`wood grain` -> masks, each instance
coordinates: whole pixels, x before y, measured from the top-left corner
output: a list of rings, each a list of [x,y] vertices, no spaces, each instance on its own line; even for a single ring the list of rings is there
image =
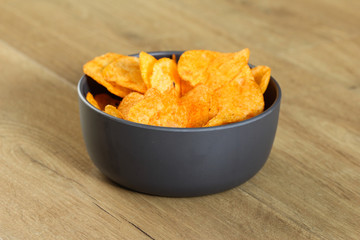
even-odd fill
[[[0,197],[0,240],[21,239],[360,239],[360,71],[358,66],[360,53],[360,2],[353,0],[329,0],[288,2],[284,0],[264,1],[233,0],[219,1],[167,1],[163,0],[145,1],[91,1],[1,0],[0,5]],[[91,58],[109,51],[127,54],[142,51],[200,49],[235,51],[249,46],[251,53],[251,63],[271,66],[273,75],[282,86],[283,96],[278,131],[270,157],[263,169],[247,183],[228,191],[208,196],[192,198],[168,198],[145,195],[122,188],[109,181],[97,170],[88,157],[82,137],[79,118],[76,85],[82,74],[82,65]]]

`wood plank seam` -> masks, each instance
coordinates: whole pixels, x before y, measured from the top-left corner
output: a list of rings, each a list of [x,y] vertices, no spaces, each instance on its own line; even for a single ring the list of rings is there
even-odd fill
[[[149,238],[153,240],[155,240],[155,238],[154,238],[149,234],[142,229],[138,226],[132,222],[130,221],[124,216],[120,214],[119,214],[121,218],[122,219],[133,226],[134,227],[145,235]],[[119,222],[121,222],[118,218],[102,207],[97,203],[95,202],[92,203],[107,214],[114,218],[115,219]]]

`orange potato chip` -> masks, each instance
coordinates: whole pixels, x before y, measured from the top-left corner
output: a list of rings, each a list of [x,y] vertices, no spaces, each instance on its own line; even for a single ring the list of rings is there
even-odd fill
[[[122,57],[124,57],[124,55],[113,53],[106,53],[106,54],[96,57],[92,60],[86,63],[83,67],[83,69],[84,73],[92,78],[100,84],[103,85],[103,81],[104,81],[102,74],[102,70],[113,61]]]
[[[186,88],[189,90],[193,87],[200,83],[205,83],[208,78],[208,74],[207,69],[210,64],[216,57],[221,54],[218,52],[206,50],[191,50],[189,51],[185,51],[180,57],[178,63],[178,71],[180,76],[182,80],[187,82],[190,87]],[[187,91],[183,91],[184,95]]]
[[[157,60],[156,58],[149,54],[145,52],[141,51],[139,55],[139,59],[141,75],[144,82],[147,88],[151,88],[150,82],[152,81],[150,80],[153,72],[153,68],[155,63]]]
[[[88,92],[86,96],[86,100],[92,105],[98,109],[101,110],[101,109],[98,103],[95,99],[93,95],[89,92]]]
[[[143,99],[139,101],[130,108],[125,119],[131,121],[144,124],[148,124],[150,119],[159,111],[164,107],[164,105],[162,99],[162,94],[156,89],[149,89],[146,93]]]
[[[214,94],[211,97],[210,101],[209,114],[209,120],[213,118],[218,114],[219,110],[219,100],[218,102],[219,97]],[[220,89],[216,90],[219,91],[219,90]]]
[[[209,122],[205,125],[206,127],[215,126],[242,121],[255,116],[259,114],[263,111],[264,107],[264,100],[263,95],[260,88],[256,83],[256,82],[249,79],[240,78],[236,78],[216,91],[213,96],[216,100],[218,112],[217,112],[216,116],[209,120]]]
[[[100,108],[100,110],[104,110],[106,105],[112,105],[116,107],[119,103],[120,101],[111,97],[111,96],[105,93],[100,93],[102,94],[96,94],[95,97],[94,97]]]
[[[180,79],[180,86],[181,92],[181,96],[183,96],[188,92],[194,88],[189,81],[187,81]]]
[[[201,127],[208,122],[209,118],[209,112],[211,96],[210,91],[208,87],[202,84],[200,84],[191,90],[184,96],[180,100],[181,103],[185,108],[187,110],[188,118],[186,126],[190,128]]]
[[[221,87],[231,81],[237,76],[253,78],[250,69],[248,65],[248,61],[250,53],[249,49],[246,48],[238,52],[232,53],[223,53],[216,57],[210,64],[207,70],[208,74],[208,78],[206,84],[211,90],[215,90]]]
[[[176,96],[180,96],[181,92],[180,87],[180,78],[178,74],[177,69],[176,63],[172,60],[168,58],[161,58],[155,62],[153,69],[153,73],[151,77],[151,81],[150,84],[152,88],[156,88],[157,89],[162,93],[167,93],[171,92]]]
[[[107,90],[115,95],[122,97],[126,96],[127,94],[131,92],[132,91],[124,87],[116,85],[116,83],[110,83],[106,81],[105,80],[102,73],[104,68],[117,59],[124,57],[124,55],[113,53],[107,53],[103,55],[96,57],[92,60],[88,62],[83,66],[83,70],[85,74],[89,76],[97,82],[106,88],[107,88]]]
[[[144,96],[145,98],[154,97],[159,97],[159,99],[162,95],[160,91],[158,89],[154,88],[151,88],[147,90]]]
[[[108,91],[115,95],[123,98],[124,97],[128,94],[134,91],[131,91],[133,90],[121,86],[116,84],[117,83],[111,83],[104,81],[104,82],[103,86],[107,88]]]
[[[167,127],[173,127],[182,128],[186,127],[188,120],[187,108],[179,103],[179,99],[172,94],[163,94],[161,99],[163,104],[163,108],[159,109],[159,111],[151,117],[148,124],[151,125]]]
[[[123,118],[120,112],[115,106],[111,105],[106,105],[104,109],[104,112],[115,117],[119,118]]]
[[[95,98],[89,91],[86,96],[87,101],[88,101],[95,107],[100,110],[104,111],[106,105],[111,105],[115,107],[119,104],[120,101],[111,97],[111,96],[105,93],[103,93],[95,95]]]
[[[240,72],[236,77],[237,78],[245,78],[251,80],[255,80],[253,75],[251,69],[247,63],[246,65],[244,65]]]
[[[145,93],[146,89],[147,89],[141,75],[139,62],[139,58],[135,57],[127,56],[119,58],[110,63],[104,68],[102,73],[106,81],[136,91],[143,93]]]
[[[259,85],[262,93],[264,93],[266,90],[270,80],[271,74],[271,70],[269,67],[265,66],[258,66],[253,68],[252,67],[251,71],[257,84]]]
[[[140,93],[136,92],[132,92],[123,98],[118,107],[118,109],[124,117],[124,119],[126,119],[130,108],[143,99],[144,99],[144,95]]]

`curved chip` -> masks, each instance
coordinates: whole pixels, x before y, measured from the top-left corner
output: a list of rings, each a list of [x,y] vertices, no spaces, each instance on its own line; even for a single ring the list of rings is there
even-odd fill
[[[104,112],[115,117],[119,118],[123,118],[121,114],[117,108],[115,106],[111,105],[106,105],[104,109]]]
[[[260,88],[256,83],[250,79],[242,78],[236,78],[216,91],[213,96],[217,104],[216,108],[218,109],[217,113],[205,126],[207,127],[216,126],[242,121],[252,117],[256,116],[262,112],[264,108],[264,100],[263,95]]]
[[[231,81],[236,77],[248,77],[253,78],[248,63],[250,52],[248,48],[247,48],[238,52],[232,53],[223,53],[217,56],[210,64],[207,71],[208,73],[208,78],[206,84],[211,90],[215,90],[221,87]]]
[[[107,53],[103,55],[96,57],[92,60],[88,62],[83,66],[83,70],[85,74],[93,79],[101,85],[105,87],[108,91],[118,96],[123,97],[130,93],[132,90],[129,89],[116,84],[117,83],[110,83],[105,80],[102,73],[103,69],[107,66],[112,62],[120,58],[125,57],[124,55],[113,53]]]
[[[208,74],[207,70],[210,64],[216,57],[221,54],[218,52],[207,50],[191,50],[189,51],[185,51],[180,57],[178,63],[178,71],[180,76],[182,80],[188,82],[187,84],[189,85],[188,90],[200,83],[205,83],[208,78]],[[184,95],[188,91],[182,91]]]
[[[150,88],[146,93],[143,99],[139,101],[130,108],[129,109],[127,115],[125,119],[131,121],[144,124],[148,124],[150,119],[159,111],[164,107],[164,105],[162,99],[162,94],[156,89]]]
[[[151,87],[156,89],[160,91],[162,93],[172,93],[176,96],[180,97],[181,92],[180,85],[180,78],[177,71],[177,67],[175,62],[169,58],[161,58],[155,62],[153,69],[153,71],[150,82]]]
[[[259,85],[262,93],[264,93],[266,90],[270,80],[271,74],[271,69],[267,66],[259,66],[252,68],[251,71],[257,84]]]
[[[93,95],[89,92],[88,92],[86,96],[86,100],[92,105],[98,109],[101,110],[101,109],[98,103],[95,99]]]
[[[193,128],[197,127],[201,127],[208,122],[209,118],[209,112],[211,96],[210,91],[208,87],[202,84],[200,84],[188,92],[185,96],[181,97],[180,102],[185,108],[187,112],[188,116],[186,127]]]
[[[153,72],[153,68],[155,63],[157,60],[156,58],[149,54],[145,52],[141,51],[139,55],[139,59],[141,75],[144,82],[147,88],[151,88],[150,81],[151,83],[151,77]]]
[[[186,95],[187,93],[188,92],[194,88],[194,86],[192,86],[190,82],[180,79],[181,95],[182,96]]]
[[[109,94],[105,93],[99,93],[101,94],[96,94],[94,97],[100,108],[100,110],[104,110],[106,105],[112,105],[116,107],[119,103],[120,101],[111,97]]]
[[[188,118],[187,108],[179,103],[179,99],[172,94],[163,94],[161,99],[162,101],[163,107],[155,114],[151,117],[148,124],[150,125],[166,127],[170,127],[183,128],[187,126]]]
[[[124,57],[116,59],[104,68],[102,73],[106,81],[132,90],[137,91],[141,93],[145,93],[146,89],[147,89],[145,84],[140,73],[139,58],[130,56],[124,56]]]
[[[120,54],[110,52],[100,56],[96,57],[85,64],[84,63],[83,69],[84,73],[92,78],[100,84],[103,85],[104,80],[102,74],[103,69],[112,62],[117,59],[118,59],[125,56]]]
[[[137,103],[143,99],[144,99],[144,95],[140,93],[136,92],[132,92],[123,98],[118,107],[118,109],[126,120],[128,113],[132,106],[133,106]]]

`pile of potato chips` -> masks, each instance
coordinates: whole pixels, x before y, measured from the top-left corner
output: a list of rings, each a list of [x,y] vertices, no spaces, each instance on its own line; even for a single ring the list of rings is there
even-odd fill
[[[195,50],[185,51],[176,62],[175,57],[158,59],[145,52],[140,52],[139,57],[127,56],[114,53],[109,53],[95,58],[84,65],[84,73],[102,85],[111,93],[122,98],[120,102],[106,93],[98,94],[94,96],[89,92],[86,98],[93,106],[113,116],[138,123],[157,126],[185,128],[206,127],[217,126],[241,121],[256,116],[264,110],[264,100],[263,96],[270,79],[271,69],[266,66],[258,66],[250,69],[248,62],[250,53],[249,49],[244,49],[238,52],[230,53],[224,53],[206,50]]]

